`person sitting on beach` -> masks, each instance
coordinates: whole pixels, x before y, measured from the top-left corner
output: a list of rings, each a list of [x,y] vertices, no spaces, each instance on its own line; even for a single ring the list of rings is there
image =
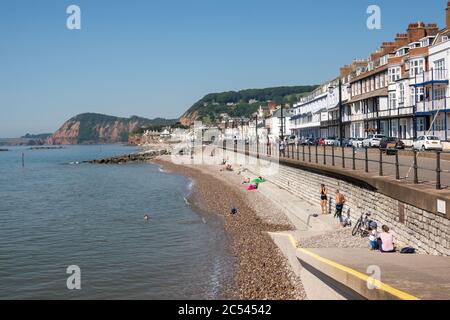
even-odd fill
[[[233,169],[231,164],[227,164],[225,168],[227,171],[233,171]]]
[[[265,182],[265,178],[264,180],[261,176],[252,180],[251,181],[252,183],[257,184],[263,183]]]
[[[246,180],[245,178],[242,184],[249,184],[250,182],[250,178],[246,178]]]
[[[250,184],[248,188],[246,189],[250,191],[251,191],[259,189],[258,188],[258,184]]]
[[[389,226],[383,225],[382,228],[383,232],[378,236],[378,247],[381,253],[391,253],[395,252],[395,248],[393,239],[393,235],[389,232],[390,230]]]
[[[370,244],[370,250],[374,251],[375,249],[376,251],[378,246],[377,243],[378,238],[377,225],[374,223],[373,222],[370,226],[369,230],[370,232],[369,238]]]

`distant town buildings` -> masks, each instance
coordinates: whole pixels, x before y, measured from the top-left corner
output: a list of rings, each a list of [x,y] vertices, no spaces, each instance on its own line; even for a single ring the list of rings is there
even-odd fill
[[[450,1],[446,9],[446,27],[440,30],[436,24],[419,22],[410,24],[406,32],[397,34],[393,42],[383,42],[381,47],[370,55],[367,60],[354,60],[351,64],[341,68],[338,78],[325,83],[293,106],[293,115],[290,121],[292,133],[300,137],[331,137],[364,138],[373,133],[377,133],[399,138],[410,144],[417,137],[428,132],[445,140],[449,140],[449,94],[450,32]],[[339,100],[339,86],[341,90],[341,100]]]

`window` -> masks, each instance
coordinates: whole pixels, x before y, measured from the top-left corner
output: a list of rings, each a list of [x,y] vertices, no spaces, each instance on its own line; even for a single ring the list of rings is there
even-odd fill
[[[418,118],[417,125],[417,130],[420,131],[425,131],[425,125],[424,118],[422,117],[420,118]],[[420,137],[419,140],[422,139],[423,141],[423,137]]]
[[[444,119],[440,116],[438,116],[435,121],[434,126],[435,124],[435,130],[438,131],[444,130]]]
[[[389,83],[393,83],[400,79],[401,77],[401,68],[399,67],[393,67],[395,68],[390,68],[388,72],[389,79]]]
[[[390,92],[389,95],[389,108],[392,109],[396,109],[397,107],[397,101],[396,92]]]
[[[434,62],[434,78],[437,80],[443,80],[446,78],[445,75],[445,59],[441,59],[439,60]]]
[[[418,87],[416,91],[417,95],[417,102],[423,102],[424,100],[424,88],[422,87]]]
[[[445,93],[446,93],[444,88],[438,88],[440,89],[435,89],[434,94],[434,100],[443,100],[445,97]]]
[[[399,97],[398,102],[403,105],[405,101],[405,85],[402,83],[400,83],[399,88]]]
[[[412,60],[410,63],[410,73],[411,77],[414,77],[423,73],[424,71],[424,60],[422,59],[418,59],[416,60]]]

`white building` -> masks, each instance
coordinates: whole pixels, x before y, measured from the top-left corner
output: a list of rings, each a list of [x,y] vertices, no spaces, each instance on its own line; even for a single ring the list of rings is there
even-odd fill
[[[291,118],[292,112],[288,109],[284,108],[282,113],[281,107],[274,111],[268,120],[270,123],[270,131],[269,135],[272,140],[275,140],[279,138],[283,135],[285,138],[291,134]]]

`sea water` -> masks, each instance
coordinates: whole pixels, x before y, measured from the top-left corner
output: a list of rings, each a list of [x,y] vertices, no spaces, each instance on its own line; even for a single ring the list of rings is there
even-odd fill
[[[68,146],[62,149],[48,150],[32,150],[26,147],[13,147],[7,152],[0,152],[0,299],[220,299],[221,287],[232,279],[233,265],[221,219],[213,214],[194,212],[186,200],[192,187],[191,182],[183,177],[165,172],[157,166],[149,164],[102,165],[81,164],[82,161],[135,152],[137,149],[118,145],[98,146]],[[81,290],[68,290],[67,280],[72,275],[65,272],[69,266],[79,266]],[[143,221],[146,214],[151,218],[148,222]],[[22,152],[25,164],[22,168]]]

